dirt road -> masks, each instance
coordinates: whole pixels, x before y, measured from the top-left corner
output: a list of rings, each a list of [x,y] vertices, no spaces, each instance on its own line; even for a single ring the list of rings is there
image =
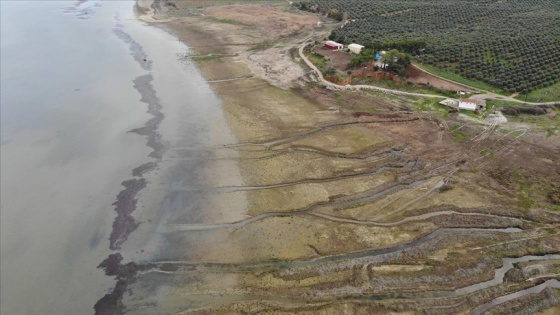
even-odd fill
[[[442,80],[459,85],[467,88],[484,92],[483,94],[476,94],[471,98],[478,99],[485,99],[500,100],[519,103],[531,105],[551,105],[556,104],[560,102],[544,102],[540,103],[528,102],[523,101],[513,98],[517,94],[512,94],[512,96],[507,96],[498,94],[485,90],[480,89],[476,89],[467,85],[435,75],[415,65],[411,65],[416,69],[420,71]]]
[[[300,46],[298,51],[300,56],[305,63],[317,73],[320,82],[324,85],[332,89],[355,90],[364,89],[368,89],[380,91],[385,93],[402,95],[415,96],[426,97],[439,98],[443,99],[446,97],[438,95],[407,92],[390,89],[369,85],[348,85],[344,86],[338,85],[326,80],[323,76],[320,70],[312,63],[308,59],[303,52],[304,48],[310,43],[306,41]]]
[[[344,86],[338,85],[326,80],[319,69],[304,55],[303,50],[310,42],[307,41],[301,45],[299,49],[299,55],[306,64],[316,72],[321,83],[331,88],[338,89],[354,90],[363,89],[368,89],[381,91],[386,93],[402,95],[426,97],[439,98],[446,98],[440,95],[417,93],[407,92],[368,85],[348,85]],[[426,71],[415,65],[411,65],[417,70],[433,77],[450,83],[455,85],[462,86],[466,89],[474,91],[478,90],[484,92],[483,94],[476,94],[471,98],[478,99],[482,99],[501,100],[519,103],[521,104],[538,105],[551,105],[559,102],[545,102],[541,103],[525,102],[514,98],[510,96],[501,95],[484,90],[474,88],[464,84],[435,75]]]

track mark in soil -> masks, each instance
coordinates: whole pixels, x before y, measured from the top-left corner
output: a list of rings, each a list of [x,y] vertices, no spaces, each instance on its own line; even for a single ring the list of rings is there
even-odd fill
[[[471,233],[475,232],[484,233],[504,233],[508,234],[521,232],[524,230],[517,228],[441,228],[418,238],[410,242],[379,249],[367,249],[354,252],[349,252],[323,256],[306,260],[276,260],[252,262],[234,263],[194,262],[186,261],[166,261],[152,262],[152,264],[162,265],[163,264],[173,264],[182,270],[203,270],[236,272],[259,271],[281,271],[287,273],[292,273],[299,269],[320,266],[329,269],[328,265],[335,264],[346,261],[355,261],[356,264],[362,264],[362,260],[385,255],[404,251],[413,248],[442,235],[450,233]],[[546,258],[550,260],[549,255],[539,259]],[[499,270],[505,270],[507,267]]]
[[[277,146],[310,137],[323,132],[332,130],[336,129],[340,129],[344,128],[348,126],[355,125],[377,123],[388,123],[409,122],[418,120],[423,118],[414,116],[412,117],[405,117],[397,119],[373,119],[369,118],[358,121],[347,121],[323,126],[307,132],[300,134],[280,139],[263,142],[246,142],[242,143],[232,144],[221,146],[215,148],[232,148],[248,146],[259,146],[264,147],[267,151]]]
[[[406,184],[404,183],[395,185],[376,193],[372,193],[361,197],[335,202],[324,202],[316,203],[304,209],[296,210],[287,212],[283,211],[277,211],[267,212],[242,220],[230,223],[216,224],[169,224],[165,232],[192,231],[208,230],[230,228],[238,229],[256,221],[259,221],[269,217],[275,217],[302,215],[314,215],[315,210],[322,207],[341,208],[352,206],[372,201],[398,190],[414,188],[423,183],[426,179],[422,179]]]
[[[392,170],[411,169],[416,165],[417,161],[410,161],[403,165],[393,166],[385,166],[377,169],[373,171],[361,172],[350,174],[324,178],[314,178],[301,180],[290,182],[269,185],[255,186],[224,186],[215,188],[215,191],[223,193],[242,191],[263,190],[287,187],[303,184],[312,184],[317,183],[332,182],[352,178],[371,175],[377,175],[383,173],[388,170]]]

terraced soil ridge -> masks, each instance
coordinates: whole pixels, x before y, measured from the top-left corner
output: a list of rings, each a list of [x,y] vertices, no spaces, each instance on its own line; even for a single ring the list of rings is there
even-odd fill
[[[464,314],[481,310],[507,313],[523,302],[521,313],[545,311],[560,302],[560,292],[553,287],[560,267],[559,213],[553,198],[560,189],[560,148],[557,137],[548,137],[542,126],[552,126],[545,114],[519,123],[503,123],[450,113],[437,106],[437,96],[340,86],[323,82],[298,52],[309,43],[320,43],[337,24],[318,15],[292,11],[278,5],[225,5],[207,9],[216,2],[173,2],[176,7],[159,2],[159,14],[169,17],[163,23],[192,48],[187,61],[195,64],[220,98],[226,122],[235,134],[235,141],[225,141],[212,146],[186,145],[170,149],[164,163],[189,163],[198,161],[205,166],[196,173],[202,181],[191,183],[181,174],[189,167],[173,169],[174,183],[155,231],[160,246],[157,255],[145,261],[134,261],[139,266],[150,266],[137,273],[128,288],[134,296],[124,302],[127,311],[135,314],[164,313],[188,314],[197,313],[227,314],[231,313],[368,314]],[[309,19],[308,25],[287,36],[282,31]],[[235,184],[228,172],[237,167],[244,182]]]

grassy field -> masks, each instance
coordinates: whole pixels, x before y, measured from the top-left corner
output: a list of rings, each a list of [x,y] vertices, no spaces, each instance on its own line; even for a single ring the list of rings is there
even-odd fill
[[[522,114],[518,116],[514,116],[506,115],[507,119],[511,122],[531,124],[534,129],[532,130],[537,130],[541,132],[545,132],[547,137],[553,136],[557,136],[560,132],[560,108],[555,110],[558,115],[554,118],[552,118],[547,115],[530,115]],[[491,112],[499,108],[508,107],[518,107],[524,105],[519,103],[500,100],[490,100],[486,102],[486,109],[485,113]]]
[[[241,4],[269,4],[282,5],[286,8],[288,8],[288,4],[286,1],[278,0],[171,0],[172,6],[169,7],[174,14],[183,15],[186,11],[189,15],[194,13],[198,14],[203,9],[207,7],[230,5]],[[216,22],[229,23],[229,21],[225,20],[223,21],[218,21]]]
[[[522,104],[515,102],[500,100],[488,100],[487,102],[486,100],[487,109],[490,108],[495,108],[511,106],[518,106],[522,105]]]
[[[425,88],[415,87],[410,85],[404,84],[399,84],[392,80],[385,80],[387,79],[378,80],[366,77],[354,77],[352,81],[352,85],[358,85],[362,84],[365,85],[369,85],[401,91],[416,93],[436,95],[441,95],[442,97],[455,98],[457,97],[457,94],[452,92],[438,89],[434,88]]]
[[[236,21],[229,19],[222,19],[210,17],[208,17],[208,19],[214,22],[219,23],[229,24],[234,25],[246,26],[248,25],[237,21]]]
[[[306,56],[312,64],[313,63],[324,75],[325,71],[325,67],[326,61],[324,58],[314,54],[315,53],[309,53],[311,54],[306,54]]]
[[[449,112],[449,108],[446,106],[442,105],[438,103],[439,99],[429,98],[424,98],[417,101],[413,109],[424,112],[429,112],[437,114],[438,116],[443,118],[447,117],[447,116]]]
[[[533,131],[539,131],[545,133],[547,137],[558,136],[560,133],[560,110],[555,110],[559,115],[555,118],[550,118],[549,116],[545,115],[536,116],[532,115],[506,116],[510,122],[514,122],[528,124],[532,125]]]
[[[556,102],[554,101],[560,102],[560,82],[552,86],[538,90],[532,92],[527,95],[523,94],[514,98],[521,100],[531,102]]]

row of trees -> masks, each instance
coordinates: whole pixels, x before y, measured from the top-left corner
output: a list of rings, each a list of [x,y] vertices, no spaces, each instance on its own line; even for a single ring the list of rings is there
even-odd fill
[[[339,12],[348,12],[350,21],[343,27],[334,29],[329,38],[346,44],[354,42],[361,43],[373,51],[395,49],[412,54],[419,62],[430,64],[444,70],[456,73],[469,78],[476,79],[507,90],[523,92],[549,86],[560,81],[560,1],[552,0],[480,1],[446,0],[429,0],[407,1],[381,0],[374,1],[366,0],[302,0],[320,13],[335,9]]]
[[[392,40],[387,40],[383,42],[375,40],[371,41],[368,41],[363,44],[366,48],[371,49],[376,51],[383,50],[389,50],[394,49],[411,54],[415,54],[417,55],[421,53],[423,49],[427,46],[425,40],[409,39],[404,39],[396,41]]]
[[[382,67],[387,70],[394,72],[401,76],[407,76],[406,67],[411,64],[411,60],[410,55],[405,52],[401,52],[395,49],[387,51],[384,55],[381,56]],[[348,65],[351,68],[362,66],[374,61],[375,55],[375,51],[365,48],[361,50],[360,54],[353,57],[350,61]]]

